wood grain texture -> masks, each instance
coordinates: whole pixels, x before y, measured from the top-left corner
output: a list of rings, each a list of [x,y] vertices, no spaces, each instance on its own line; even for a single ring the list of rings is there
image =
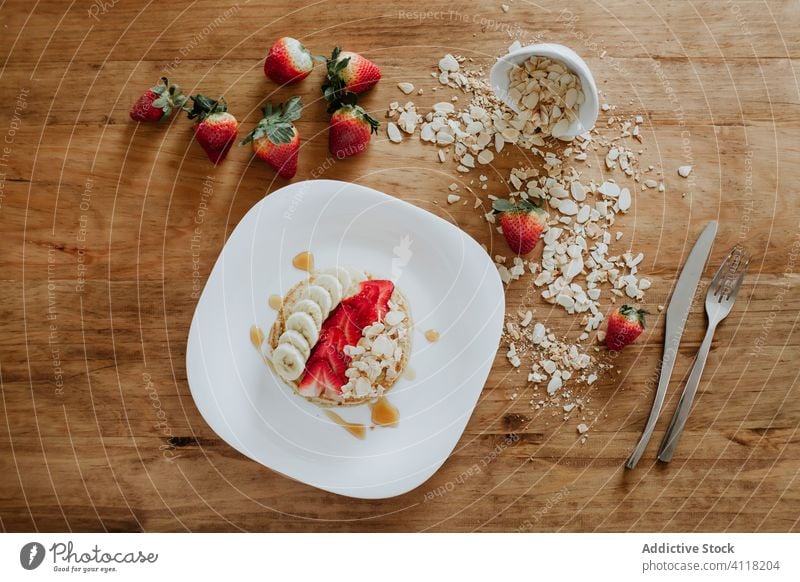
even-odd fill
[[[494,2],[408,0],[400,3],[285,1],[154,3],[27,2],[12,0],[2,4],[0,146],[0,373],[3,421],[0,430],[0,524],[6,531],[516,531],[800,531],[800,391],[798,387],[798,288],[800,140],[800,4],[775,0],[633,2],[618,0],[550,4],[512,0],[507,14]],[[393,146],[382,131],[364,156],[319,166],[328,157],[325,106],[316,98],[320,72],[296,88],[278,89],[263,77],[260,63],[271,40],[288,34],[320,53],[340,43],[379,62],[385,78],[362,102],[381,119],[390,100],[406,100],[395,84],[409,80],[426,91],[413,99],[422,110],[451,93],[432,90],[431,68],[446,51],[464,55],[487,67],[516,38],[569,44],[588,60],[606,100],[620,113],[645,115],[643,164],[664,168],[667,193],[641,192],[619,224],[632,248],[646,253],[641,270],[653,279],[648,306],[663,304],[696,235],[709,218],[721,221],[711,263],[718,264],[729,246],[743,239],[754,256],[753,268],[733,312],[717,332],[698,397],[675,461],[656,466],[654,441],[636,472],[625,472],[622,464],[638,438],[653,396],[647,387],[660,358],[664,318],[656,316],[639,342],[616,360],[618,369],[592,387],[593,427],[585,446],[576,439],[576,421],[529,406],[532,390],[500,353],[471,420],[453,455],[428,483],[399,498],[382,501],[352,501],[293,482],[242,457],[218,438],[202,420],[190,396],[184,369],[185,343],[196,297],[230,231],[256,201],[285,184],[241,148],[214,169],[191,138],[189,122],[176,118],[161,127],[138,127],[127,120],[130,104],[166,70],[188,90],[225,94],[244,131],[253,126],[264,98],[284,99],[298,90],[309,97],[299,128],[304,140],[297,180],[321,175],[371,186],[419,205],[457,224],[482,243],[504,252],[504,243],[470,206],[444,204],[455,167],[434,162],[434,151],[414,140]],[[695,306],[686,331],[656,442],[663,433],[705,326],[700,304]],[[537,317],[571,338],[579,333],[578,321],[536,299]],[[491,194],[507,190],[499,179],[523,159],[508,147],[490,173]],[[510,313],[524,302],[528,279],[513,283],[506,294]],[[691,194],[674,170],[689,158],[695,167]],[[203,183],[214,182],[206,209],[201,206]],[[198,215],[203,217],[198,248],[192,239]]]

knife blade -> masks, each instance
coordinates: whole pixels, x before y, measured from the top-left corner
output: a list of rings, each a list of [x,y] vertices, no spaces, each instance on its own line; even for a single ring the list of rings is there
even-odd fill
[[[710,221],[701,233],[692,249],[675,286],[666,313],[666,326],[663,356],[660,365],[660,377],[650,414],[641,436],[626,464],[627,469],[633,469],[640,459],[652,435],[665,399],[667,389],[676,358],[680,342],[698,283],[711,250],[718,226],[717,221]]]

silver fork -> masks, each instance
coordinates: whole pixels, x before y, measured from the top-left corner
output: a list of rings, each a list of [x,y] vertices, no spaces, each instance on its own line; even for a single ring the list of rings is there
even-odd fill
[[[668,462],[672,459],[690,411],[705,365],[716,327],[730,312],[737,294],[741,286],[750,261],[749,257],[741,246],[736,245],[730,252],[719,268],[710,284],[706,295],[705,308],[709,322],[705,337],[698,351],[695,362],[665,436],[658,454],[658,460]]]

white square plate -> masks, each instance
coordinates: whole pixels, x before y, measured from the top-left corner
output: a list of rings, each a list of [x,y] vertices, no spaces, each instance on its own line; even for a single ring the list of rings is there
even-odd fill
[[[504,316],[504,292],[496,268],[487,253],[466,233],[429,212],[364,186],[335,181],[319,180],[294,183],[269,195],[254,206],[233,231],[213,269],[193,316],[187,347],[187,373],[192,395],[204,419],[221,438],[245,455],[282,474],[324,490],[357,498],[383,498],[402,494],[422,484],[443,464],[459,440],[488,376],[499,342]],[[401,378],[388,394],[401,413],[398,427],[369,429],[364,440],[357,439],[332,422],[317,406],[294,394],[265,364],[249,341],[250,325],[257,324],[267,333],[276,315],[267,302],[271,294],[283,294],[306,275],[291,265],[293,256],[311,250],[319,269],[339,264],[357,266],[379,278],[391,278],[408,299],[415,329],[409,367],[417,374],[414,380]],[[347,421],[369,424],[370,410],[367,405],[336,410]],[[429,343],[422,334],[430,328],[440,332],[439,342]]]

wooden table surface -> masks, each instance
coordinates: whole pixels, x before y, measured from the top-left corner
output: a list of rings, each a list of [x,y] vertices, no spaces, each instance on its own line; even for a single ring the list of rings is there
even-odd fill
[[[200,530],[293,531],[796,531],[800,529],[800,391],[798,387],[798,181],[800,177],[800,2],[774,0],[693,1],[505,2],[432,1],[403,3],[262,1],[172,3],[8,0],[2,4],[0,148],[0,271],[2,421],[0,431],[0,529],[8,531],[196,531]],[[165,126],[138,126],[127,118],[132,101],[166,71],[190,92],[224,93],[246,132],[254,125],[264,98],[284,99],[297,90],[310,97],[299,128],[304,140],[297,180],[319,177],[357,182],[413,202],[456,223],[495,251],[507,250],[471,205],[446,207],[447,186],[458,177],[452,164],[440,165],[418,139],[391,145],[382,131],[362,157],[321,165],[327,156],[327,119],[317,95],[321,71],[298,87],[280,91],[262,74],[262,57],[275,37],[293,35],[321,54],[339,43],[378,62],[385,78],[362,102],[381,119],[390,100],[404,100],[395,84],[409,80],[426,91],[413,99],[423,111],[452,91],[432,92],[431,71],[443,53],[461,54],[488,66],[514,39],[566,43],[587,58],[606,102],[617,105],[616,114],[645,116],[642,164],[663,168],[667,190],[637,193],[632,210],[618,222],[632,248],[646,254],[640,270],[654,281],[646,302],[653,313],[648,331],[591,390],[593,416],[588,441],[581,446],[575,430],[578,420],[529,406],[532,389],[500,352],[476,409],[452,456],[427,483],[401,497],[376,502],[347,499],[291,481],[243,457],[214,434],[194,406],[184,372],[185,345],[197,295],[231,230],[254,203],[285,184],[241,147],[214,169],[191,138],[190,122],[176,118]],[[700,301],[692,309],[661,422],[639,468],[626,472],[622,464],[638,438],[653,396],[646,386],[660,360],[664,317],[659,312],[698,232],[710,218],[721,221],[712,266],[738,241],[753,253],[751,273],[732,313],[716,334],[699,395],[676,458],[670,465],[655,465],[655,451],[705,329]],[[535,298],[536,314],[560,333],[578,335],[578,321]],[[491,172],[489,193],[508,191],[498,178],[524,159],[509,147]],[[507,289],[508,311],[515,312],[531,282],[525,277]],[[676,175],[678,165],[694,165],[691,182]]]

